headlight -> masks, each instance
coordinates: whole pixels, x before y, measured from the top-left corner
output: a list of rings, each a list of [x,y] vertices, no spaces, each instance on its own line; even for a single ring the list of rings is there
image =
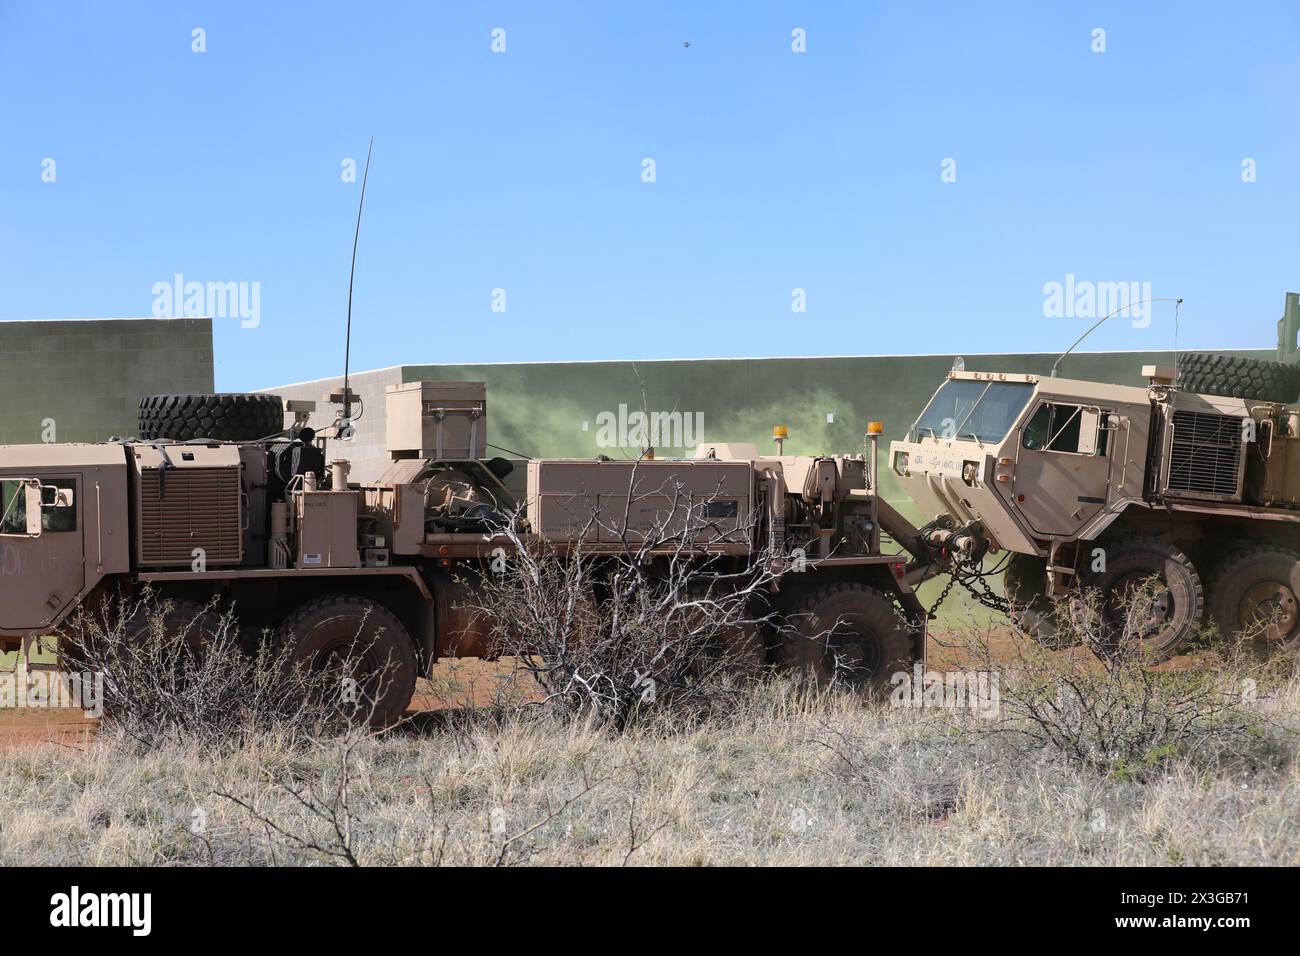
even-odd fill
[[[969,483],[973,483],[978,478],[978,467],[977,463],[968,461],[963,463],[962,476],[963,480]]]
[[[894,470],[899,476],[903,476],[907,470],[909,462],[909,456],[907,452],[900,451],[896,453],[894,461]]]

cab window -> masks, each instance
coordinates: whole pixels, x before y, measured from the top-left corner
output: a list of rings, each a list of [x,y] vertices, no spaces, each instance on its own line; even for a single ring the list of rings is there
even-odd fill
[[[1024,427],[1022,437],[1022,445],[1025,449],[1079,454],[1080,439],[1083,408],[1078,405],[1043,403],[1034,413]],[[1109,432],[1103,428],[1098,435],[1097,455],[1105,455]]]
[[[924,437],[959,439],[972,437],[981,442],[996,442],[1003,439],[1028,403],[1034,388],[1033,384],[963,379],[949,379],[936,393],[913,427],[911,434],[918,440]]]
[[[26,503],[23,483],[11,480],[0,481],[0,534],[23,535],[27,534],[26,515]],[[42,532],[56,533],[76,531],[76,481],[71,479],[42,480],[44,484],[72,491],[74,506],[42,509]],[[54,493],[46,491],[44,497],[49,498]]]
[[[0,534],[27,534],[25,500],[22,483],[14,481],[2,481],[0,485],[0,514],[3,518],[0,522]]]

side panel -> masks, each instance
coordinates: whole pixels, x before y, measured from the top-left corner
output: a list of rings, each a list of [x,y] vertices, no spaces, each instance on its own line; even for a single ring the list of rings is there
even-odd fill
[[[553,540],[567,540],[587,524],[594,511],[599,519],[589,532],[589,540],[612,543],[620,540],[625,524],[630,542],[636,542],[657,525],[672,534],[676,525],[685,528],[688,513],[698,540],[719,541],[725,537],[729,545],[748,547],[742,535],[753,509],[753,467],[751,463],[707,460],[654,460],[637,462],[553,460],[529,462],[528,515],[534,531]]]

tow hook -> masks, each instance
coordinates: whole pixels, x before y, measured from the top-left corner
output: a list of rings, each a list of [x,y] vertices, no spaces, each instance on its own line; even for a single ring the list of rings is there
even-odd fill
[[[989,550],[990,542],[983,532],[982,523],[976,520],[955,528],[936,527],[926,533],[927,543],[938,548],[943,561],[954,559],[960,562],[978,564]]]

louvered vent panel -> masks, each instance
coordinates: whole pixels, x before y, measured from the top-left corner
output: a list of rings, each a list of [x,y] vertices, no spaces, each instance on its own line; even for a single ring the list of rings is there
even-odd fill
[[[166,469],[160,480],[158,468],[145,468],[141,470],[140,563],[146,565],[191,566],[194,548],[203,548],[208,565],[237,564],[242,556],[240,476],[237,468]]]
[[[1239,494],[1239,481],[1242,457],[1242,420],[1238,417],[1176,410],[1173,414],[1173,433],[1167,487],[1170,492],[1187,494],[1235,497]]]

